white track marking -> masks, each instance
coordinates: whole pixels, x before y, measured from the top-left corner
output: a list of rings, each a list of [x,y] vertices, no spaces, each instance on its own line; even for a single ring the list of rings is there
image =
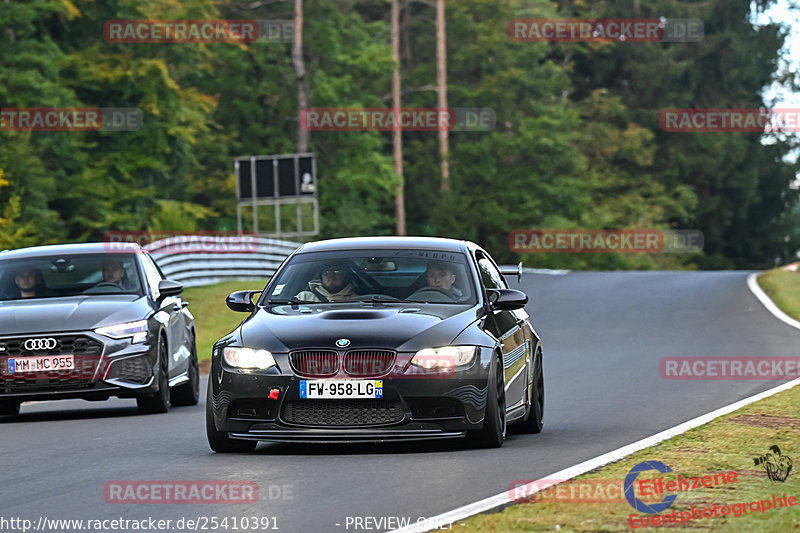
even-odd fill
[[[777,306],[761,288],[757,282],[757,277],[759,273],[753,273],[748,276],[747,281],[748,287],[753,294],[762,304],[765,308],[777,318],[783,322],[797,329],[800,329],[800,323],[787,315],[781,310]]]
[[[555,484],[553,480],[566,481],[602,466],[619,460],[637,451],[647,448],[741,408],[747,405],[788,389],[800,384],[800,378],[791,381],[750,397],[728,405],[641,440],[588,460],[517,488],[525,491],[526,498],[535,493]],[[429,518],[427,523],[450,524],[473,515],[503,507],[513,503],[508,491],[501,493],[436,516]],[[777,318],[790,326],[800,329],[800,323],[782,312],[758,285],[757,278],[758,272],[748,275],[747,285],[756,298]],[[393,531],[393,533],[405,533],[424,532],[429,530],[413,524]],[[524,273],[537,273],[553,275],[564,275],[570,271],[557,271],[542,269],[524,269]]]
[[[732,412],[752,403],[789,389],[800,384],[800,377],[768,390],[720,408],[646,438],[554,473],[525,485],[518,486],[516,490],[524,490],[526,498],[554,484],[553,480],[566,481],[607,464],[618,461],[635,452],[652,446],[696,427],[706,424],[714,419]],[[513,503],[508,490],[496,495],[430,518],[426,522],[437,524],[451,524],[470,516],[509,505]],[[421,533],[429,530],[414,524],[393,531],[393,533]]]

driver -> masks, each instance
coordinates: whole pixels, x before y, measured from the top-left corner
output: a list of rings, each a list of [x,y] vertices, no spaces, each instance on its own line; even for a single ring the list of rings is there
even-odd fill
[[[121,261],[113,260],[108,260],[103,262],[102,268],[103,282],[108,283],[112,283],[123,288],[126,276],[126,272]]]
[[[352,283],[353,272],[347,261],[335,261],[327,264],[320,272],[320,279],[311,280],[308,284],[310,290],[302,291],[295,297],[300,300],[312,302],[331,302],[348,300],[352,300],[356,298],[357,294]]]
[[[37,292],[37,282],[35,269],[30,267],[21,267],[16,273],[14,280],[16,286],[19,292],[19,298],[26,298],[40,296]]]
[[[463,295],[460,289],[454,286],[456,279],[456,275],[455,266],[451,263],[440,261],[433,261],[428,264],[426,272],[427,286],[420,289],[415,292],[419,292],[431,289],[439,289],[448,296],[456,300],[460,299]]]

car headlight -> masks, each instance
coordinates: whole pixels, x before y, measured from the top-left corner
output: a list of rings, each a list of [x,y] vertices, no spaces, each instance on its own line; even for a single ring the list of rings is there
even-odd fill
[[[227,347],[223,349],[223,356],[226,363],[231,366],[239,368],[249,368],[266,369],[277,365],[271,352],[261,349],[256,350],[251,348],[243,347]]]
[[[426,348],[417,352],[411,360],[411,364],[417,367],[427,370],[437,370],[441,371],[454,370],[458,370],[471,365],[474,360],[477,350],[477,346],[446,346],[437,348]]]
[[[147,320],[141,320],[139,321],[124,323],[98,328],[94,330],[98,334],[117,339],[121,339],[131,337],[131,343],[140,343],[146,340],[148,332]]]

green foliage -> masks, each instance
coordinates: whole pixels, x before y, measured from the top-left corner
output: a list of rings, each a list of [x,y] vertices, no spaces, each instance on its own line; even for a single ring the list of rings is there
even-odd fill
[[[29,224],[21,224],[17,220],[21,212],[20,203],[20,199],[18,195],[11,195],[4,199],[2,188],[8,186],[9,182],[3,178],[4,171],[0,168],[0,205],[5,206],[0,213],[0,250],[23,247],[35,242],[33,237],[32,226]]]
[[[627,254],[531,254],[520,257],[527,265],[575,268],[695,268],[768,266],[800,249],[799,191],[790,187],[800,168],[784,161],[795,145],[782,137],[763,145],[761,135],[746,133],[666,133],[659,128],[659,110],[668,107],[760,107],[762,90],[775,76],[786,31],[778,26],[753,27],[751,10],[768,8],[775,0],[754,3],[604,0],[446,0],[449,107],[492,108],[497,126],[490,132],[450,132],[450,192],[442,194],[437,132],[404,132],[404,175],[408,233],[471,239],[487,247],[503,263],[521,259],[508,249],[507,236],[514,229],[557,228],[618,228],[701,229],[705,234],[705,254],[646,256]],[[186,231],[235,228],[233,159],[245,155],[295,152],[298,127],[297,84],[289,43],[215,44],[121,44],[104,40],[103,23],[115,19],[292,19],[292,3],[195,0],[31,0],[0,5],[0,107],[136,107],[144,113],[143,129],[130,132],[0,132],[0,248],[98,238],[110,230]],[[311,107],[389,107],[393,64],[389,40],[389,0],[306,0],[303,45]],[[394,233],[394,194],[401,181],[394,171],[390,132],[312,132],[310,150],[317,154],[322,237]],[[698,43],[540,43],[512,41],[505,30],[510,20],[523,17],[658,17],[663,15],[704,20],[706,36]],[[436,107],[435,7],[430,2],[402,1],[401,69],[404,107]]]

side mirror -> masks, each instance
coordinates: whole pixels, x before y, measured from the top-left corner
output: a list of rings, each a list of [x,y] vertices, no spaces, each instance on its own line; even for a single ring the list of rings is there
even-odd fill
[[[518,282],[521,282],[522,276],[522,262],[520,262],[515,266],[499,266],[500,272],[504,277],[511,276],[516,276]]]
[[[257,290],[246,290],[242,291],[238,291],[230,294],[226,299],[226,304],[231,311],[240,312],[252,312],[256,309],[256,305],[252,299],[253,295],[262,291]]]
[[[161,280],[158,285],[158,290],[161,297],[176,296],[182,293],[184,288],[183,284],[172,280]]]
[[[528,302],[528,298],[526,294],[516,289],[501,289],[490,292],[490,306],[496,310],[513,310],[522,309]]]

